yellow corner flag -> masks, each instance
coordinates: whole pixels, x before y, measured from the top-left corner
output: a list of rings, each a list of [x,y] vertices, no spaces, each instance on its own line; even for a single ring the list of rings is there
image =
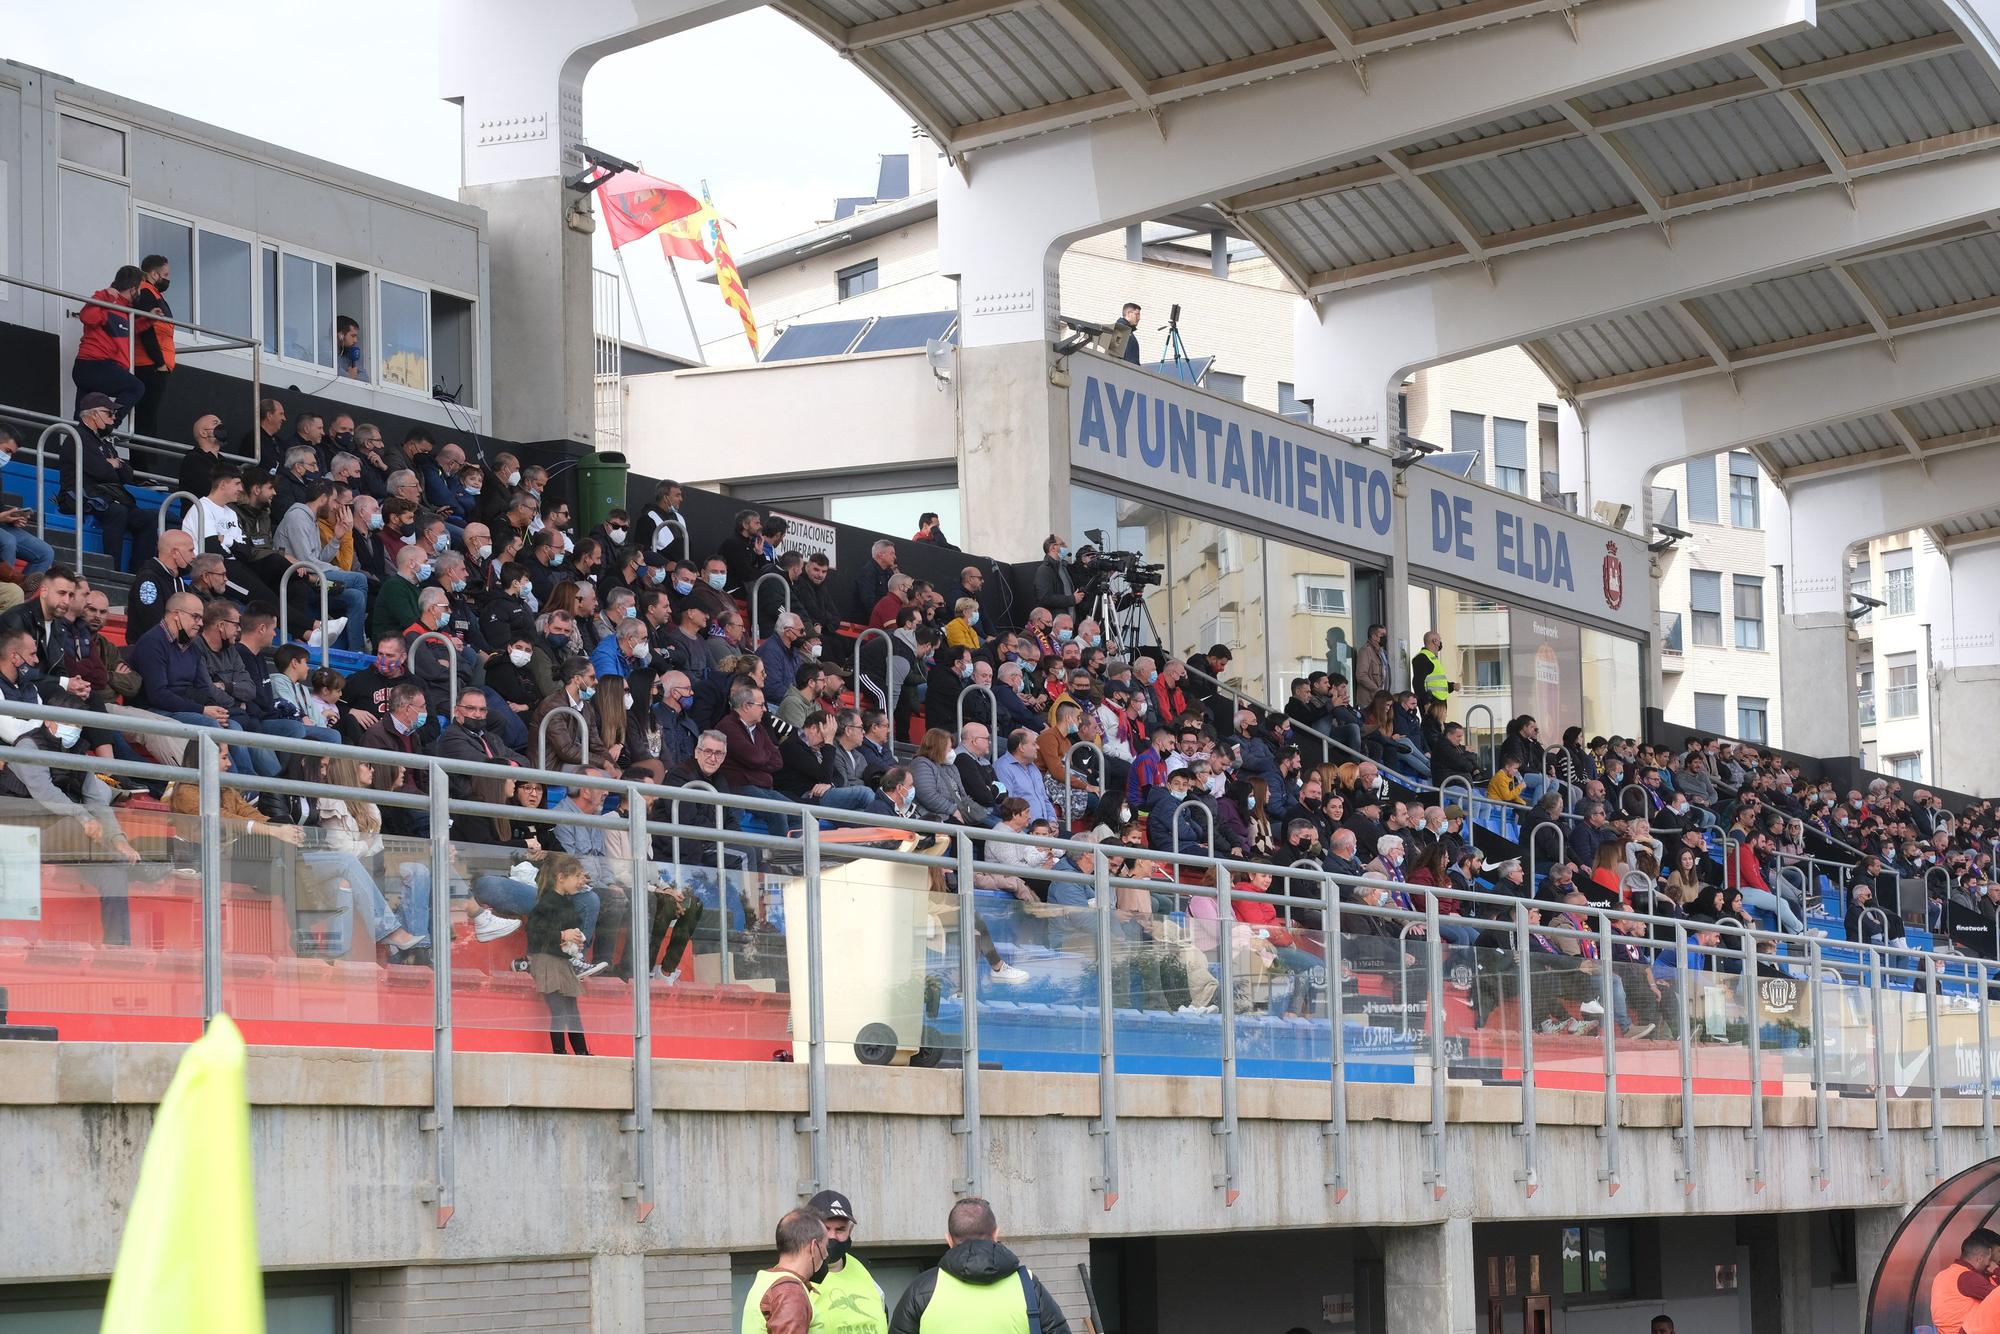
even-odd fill
[[[227,1016],[217,1016],[207,1033],[184,1053],[173,1081],[158,1108],[127,1218],[100,1334],[263,1334],[264,1304],[255,1230],[244,1042]]]

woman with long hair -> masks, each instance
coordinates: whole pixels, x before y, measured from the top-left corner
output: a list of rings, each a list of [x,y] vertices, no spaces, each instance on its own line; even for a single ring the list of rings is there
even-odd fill
[[[536,899],[527,916],[528,969],[537,990],[542,993],[550,1013],[549,1039],[554,1054],[564,1054],[566,1041],[571,1054],[588,1055],[577,1000],[582,992],[580,968],[584,939],[581,914],[575,898],[587,885],[587,875],[580,861],[568,853],[554,852],[543,860],[538,877]]]

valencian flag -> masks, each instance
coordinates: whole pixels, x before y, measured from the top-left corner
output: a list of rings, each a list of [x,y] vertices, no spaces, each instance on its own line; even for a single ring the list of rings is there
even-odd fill
[[[745,286],[736,267],[721,228],[719,217],[714,216],[712,201],[707,200],[707,188],[704,182],[704,201],[711,215],[708,240],[713,252],[719,286],[726,303],[738,312],[754,358],[760,354],[757,328]]]
[[[722,221],[709,205],[704,204],[699,211],[667,222],[659,231],[663,251],[670,262],[679,259],[703,263],[711,262],[713,258],[706,241],[712,221],[719,228]]]
[[[101,1324],[101,1334],[264,1334],[263,1286],[257,1251],[244,1042],[231,1020],[219,1014],[205,1035],[187,1049],[157,1110],[127,1218]]]
[[[598,193],[609,236],[614,250],[661,228],[674,220],[701,211],[703,202],[676,185],[638,172],[621,172],[607,178],[598,185]]]

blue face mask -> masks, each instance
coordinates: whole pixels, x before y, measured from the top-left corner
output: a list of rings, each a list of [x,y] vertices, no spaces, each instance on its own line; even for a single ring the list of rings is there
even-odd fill
[[[637,608],[635,604],[628,604],[624,607],[623,614],[623,618],[628,619],[633,619],[637,617],[638,613]]]
[[[425,561],[416,568],[414,577],[417,582],[421,582],[430,578],[434,572],[434,568],[431,562]]]
[[[440,532],[435,538],[433,544],[433,549],[438,552],[442,552],[449,548],[449,536],[448,532]]]
[[[450,591],[455,593],[461,592],[465,589],[467,581],[462,578],[454,580],[450,584]]]
[[[692,582],[677,580],[673,585],[675,593],[681,596],[685,596],[691,593],[694,586]]]
[[[1068,561],[1071,557],[1071,551],[1068,547],[1064,546],[1058,549],[1058,559],[1062,561]]]
[[[416,717],[411,730],[419,730],[424,727],[428,720],[428,715],[427,711],[420,711]]]
[[[370,515],[367,525],[370,531],[376,531],[383,528],[385,522],[383,514],[378,510]]]
[[[710,587],[719,590],[724,588],[726,583],[726,574],[710,573],[706,575],[706,581]]]
[[[665,581],[666,573],[664,567],[654,567],[648,571],[648,579],[652,584],[657,585]]]
[[[1057,640],[1062,643],[1066,643],[1073,639],[1074,635],[1073,630],[1065,628],[1057,632]]]
[[[569,635],[549,635],[548,640],[550,647],[560,652],[569,646],[571,639]]]
[[[564,552],[560,550],[556,550],[551,553],[548,563],[552,566],[558,566],[562,564],[565,556]]]
[[[594,698],[596,691],[595,686],[585,686],[579,692],[579,702],[588,702]]]

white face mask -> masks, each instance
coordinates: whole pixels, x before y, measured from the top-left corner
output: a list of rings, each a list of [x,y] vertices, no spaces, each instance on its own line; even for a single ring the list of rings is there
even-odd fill
[[[54,735],[63,748],[67,749],[75,746],[81,737],[81,726],[70,724],[58,724],[55,730]]]
[[[511,649],[509,653],[509,660],[516,668],[524,668],[529,665],[532,657],[532,650]]]
[[[623,527],[612,527],[607,529],[607,535],[613,543],[621,544],[626,540],[627,530]]]

